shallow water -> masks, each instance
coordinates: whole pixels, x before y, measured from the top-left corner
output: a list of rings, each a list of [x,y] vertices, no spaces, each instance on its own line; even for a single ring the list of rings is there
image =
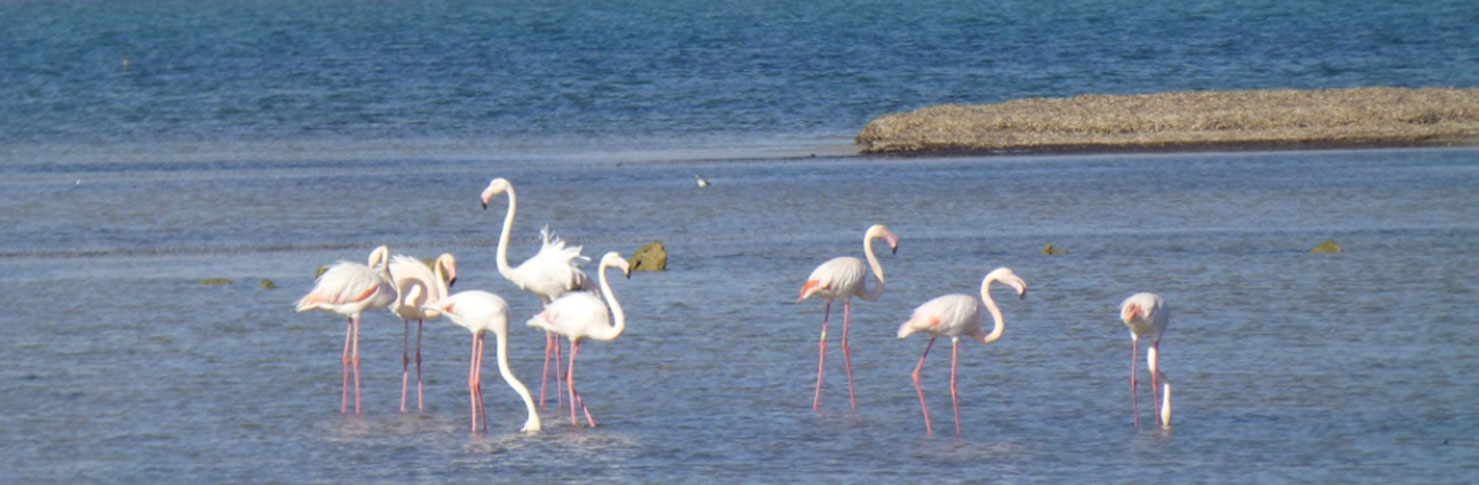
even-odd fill
[[[1479,326],[1473,325],[1479,228],[1479,151],[1454,149],[937,159],[837,158],[706,161],[501,160],[311,157],[289,160],[9,164],[1,181],[0,279],[11,329],[0,346],[0,467],[15,481],[382,481],[567,480],[659,482],[869,480],[1116,482],[1145,479],[1203,481],[1470,481],[1476,473]],[[368,314],[362,337],[365,415],[344,417],[337,410],[343,322],[329,313],[293,314],[291,303],[311,286],[314,267],[340,259],[361,261],[377,243],[422,258],[451,250],[461,261],[458,289],[487,289],[508,298],[515,323],[536,310],[536,300],[496,276],[491,253],[504,202],[482,211],[474,198],[493,175],[513,180],[521,205],[510,255],[517,261],[534,254],[538,229],[546,223],[594,256],[660,239],[670,252],[669,270],[612,282],[631,323],[620,340],[584,344],[576,375],[600,428],[576,429],[554,408],[543,412],[544,432],[521,435],[522,406],[487,363],[488,434],[468,434],[465,377],[469,335],[442,320],[426,324],[426,412],[398,413],[400,324],[386,312]],[[1004,338],[990,346],[961,342],[961,437],[953,437],[948,398],[948,346],[936,345],[924,374],[937,436],[925,436],[909,375],[926,341],[893,336],[914,306],[940,293],[973,292],[988,269],[1009,265],[1032,285],[1024,301],[997,292],[1009,325]],[[862,231],[871,223],[887,223],[902,239],[898,254],[881,256],[889,286],[881,301],[857,303],[851,332],[859,410],[849,412],[835,325],[821,413],[810,410],[822,302],[793,302],[801,281],[816,264],[836,255],[859,255]],[[1137,291],[1158,291],[1175,311],[1162,347],[1162,366],[1175,384],[1175,427],[1133,429],[1127,382],[1128,331],[1115,319],[1118,301]],[[536,386],[542,336],[516,323],[509,347],[514,371]],[[1311,254],[1308,249],[1333,237],[1345,254]],[[1058,257],[1039,254],[1047,242],[1070,251]],[[1149,393],[1142,385],[1142,420],[1150,424]],[[207,277],[232,277],[232,285],[201,286]],[[714,182],[703,191],[693,185],[694,172]],[[277,282],[276,291],[256,288],[263,277]]]

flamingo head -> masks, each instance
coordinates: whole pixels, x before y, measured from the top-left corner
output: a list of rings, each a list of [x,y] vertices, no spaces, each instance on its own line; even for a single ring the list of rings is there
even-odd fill
[[[899,241],[896,235],[884,225],[880,224],[875,224],[868,229],[865,237],[870,240],[873,239],[884,239],[890,248],[892,254],[896,254],[898,249]]]
[[[455,285],[457,278],[456,259],[451,253],[444,253],[439,256],[435,262],[442,271],[447,282],[449,288]]]
[[[1121,304],[1120,313],[1121,320],[1127,324],[1133,321],[1140,320],[1150,320],[1157,307],[1162,306],[1159,301],[1160,297],[1152,293],[1145,292],[1135,294],[1129,297]]]
[[[1014,289],[1018,294],[1020,299],[1025,299],[1028,287],[1027,283],[1010,269],[1005,267],[1001,267],[989,273],[986,279],[988,281],[998,281]]]
[[[500,177],[492,180],[486,188],[482,192],[480,198],[484,209],[486,209],[492,198],[505,192],[511,189],[511,185],[509,181]]]
[[[390,253],[387,246],[381,245],[374,249],[369,256],[367,265],[372,268],[388,267],[387,264],[390,257]]]
[[[625,277],[629,279],[630,278],[631,270],[629,262],[625,259],[621,257],[619,253],[613,251],[604,254],[600,262],[600,268],[613,267],[621,269]]]

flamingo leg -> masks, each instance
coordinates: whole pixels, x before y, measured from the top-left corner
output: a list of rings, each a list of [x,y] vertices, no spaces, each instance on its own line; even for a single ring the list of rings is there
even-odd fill
[[[402,413],[406,413],[406,407],[410,358],[409,357],[409,320],[403,320],[403,368],[402,391],[400,409]]]
[[[950,380],[950,389],[955,421],[955,430],[958,437],[961,433],[960,424],[960,416],[958,407],[956,377],[957,373],[958,353],[958,339],[952,338],[952,362]]]
[[[566,372],[566,387],[569,393],[571,420],[573,426],[578,426],[575,408],[578,403],[585,416],[590,427],[595,427],[596,424],[575,387],[573,375],[574,362],[578,353],[579,344],[578,340],[572,339],[570,359]]]
[[[341,414],[347,414],[347,404],[351,361],[350,357],[351,341],[353,329],[353,319],[352,317],[347,320],[345,341],[343,353],[341,359],[342,376],[341,395]]]
[[[541,380],[540,393],[538,402],[541,409],[545,408],[545,400],[549,371],[549,366],[552,350],[551,339],[554,337],[552,333],[546,331],[546,340],[545,357]],[[557,397],[559,392],[557,388]]]
[[[480,333],[476,336],[477,348],[477,357],[476,376],[475,381],[478,410],[478,414],[482,419],[482,427],[483,431],[487,432],[487,423],[485,402],[481,386],[481,370],[483,367],[483,357],[485,354],[485,347],[486,333]]]
[[[352,362],[353,367],[356,413],[357,416],[361,414],[360,366],[360,361],[358,347],[360,319],[358,314],[353,319],[353,333]]]
[[[830,309],[832,303],[829,299],[824,311],[824,320],[822,326],[819,347],[819,361],[817,375],[817,379],[814,396],[813,411],[819,410],[820,396],[822,388],[827,344],[826,339],[827,329],[829,321]]]
[[[850,311],[850,298],[844,301],[844,312],[843,331],[841,341],[847,375],[850,403],[852,409],[856,411],[856,404],[853,379],[850,361],[850,349],[848,341],[848,334]]]
[[[1134,423],[1136,428],[1139,429],[1138,402],[1138,398],[1136,372],[1138,352],[1138,339],[1132,338],[1132,353],[1131,364],[1130,383],[1132,394],[1132,407],[1134,414]]]
[[[562,345],[559,336],[550,332],[550,341],[553,346],[554,362],[556,381],[557,411],[563,404],[564,398],[561,386],[565,378],[561,370],[562,352]]]
[[[422,354],[421,350],[422,340],[422,332],[424,321],[418,319],[418,332],[416,356],[417,372],[417,392],[418,404],[417,408],[419,413],[423,411],[423,398],[422,361]]]
[[[474,334],[472,341],[472,349],[470,355],[470,359],[468,383],[470,403],[471,427],[472,431],[476,433],[478,420],[477,387],[477,361],[479,348],[476,334]]]
[[[912,375],[912,379],[920,402],[926,428],[927,435],[932,435],[932,427],[924,395],[920,381],[923,367],[926,358],[935,340],[933,336],[928,343],[915,370]]]

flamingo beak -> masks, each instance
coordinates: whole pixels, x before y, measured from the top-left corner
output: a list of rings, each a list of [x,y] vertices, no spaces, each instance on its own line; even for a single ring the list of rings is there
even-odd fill
[[[448,287],[450,288],[454,286],[457,280],[457,277],[453,276],[448,281]]]

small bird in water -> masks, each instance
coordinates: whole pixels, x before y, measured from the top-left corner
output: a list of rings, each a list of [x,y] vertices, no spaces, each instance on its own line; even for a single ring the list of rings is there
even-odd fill
[[[121,70],[125,72],[129,70],[130,66],[130,62],[128,54],[124,51],[121,56]]]
[[[709,186],[710,184],[708,181],[697,174],[695,174],[695,177],[698,187],[705,188]]]

